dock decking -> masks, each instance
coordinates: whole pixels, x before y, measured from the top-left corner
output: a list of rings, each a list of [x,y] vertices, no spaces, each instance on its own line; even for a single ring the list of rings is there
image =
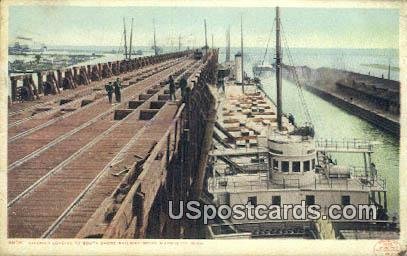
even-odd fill
[[[176,120],[176,114],[182,104],[179,89],[177,93],[179,100],[170,102],[166,80],[172,75],[177,84],[182,75],[187,77],[190,83],[195,82],[205,65],[202,61],[193,59],[189,52],[118,75],[122,80],[123,89],[120,103],[109,104],[103,85],[117,77],[95,81],[71,90],[65,90],[58,94],[44,96],[39,100],[12,104],[9,109],[8,138],[8,236],[15,238],[37,238],[41,237],[62,238],[74,237],[88,221],[104,200],[117,190],[127,172],[133,171],[133,165],[142,159],[146,159]]]

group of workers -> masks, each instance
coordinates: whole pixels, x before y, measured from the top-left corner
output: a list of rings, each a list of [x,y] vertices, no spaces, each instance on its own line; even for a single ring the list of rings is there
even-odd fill
[[[112,102],[112,97],[114,92],[115,96],[116,102],[121,102],[121,83],[119,78],[118,77],[114,83],[110,82],[106,85],[105,86],[105,87],[110,105]],[[171,74],[167,80],[167,84],[169,84],[170,99],[175,101],[176,100],[176,96],[175,95],[176,89],[175,82]],[[181,95],[183,99],[184,99],[187,93],[190,89],[187,85],[188,84],[186,78],[184,76],[180,79],[179,86],[180,90],[181,88]]]
[[[112,104],[112,99],[113,93],[115,94],[115,98],[116,102],[121,102],[121,87],[122,89],[121,83],[119,78],[118,77],[114,83],[113,83],[110,81],[105,87],[108,97],[109,103]]]
[[[175,101],[176,100],[175,91],[176,93],[176,88],[174,80],[171,74],[167,82],[169,84],[170,98],[170,99]],[[179,87],[181,90],[181,96],[183,99],[187,91],[187,81],[185,77],[184,76],[180,79],[179,83]]]

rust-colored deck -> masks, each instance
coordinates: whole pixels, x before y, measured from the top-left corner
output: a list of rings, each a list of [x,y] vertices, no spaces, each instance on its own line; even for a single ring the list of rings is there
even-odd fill
[[[110,105],[107,98],[98,88],[104,90],[103,86],[107,80],[100,81],[68,92],[46,97],[40,102],[31,102],[19,107],[14,105],[9,115],[8,172],[8,237],[25,238],[48,237],[73,237],[87,221],[103,200],[112,193],[123,177],[115,166],[121,162],[123,153],[129,150],[129,145],[137,145],[133,151],[136,158],[147,153],[160,138],[171,123],[179,105],[165,101],[168,97],[163,81],[171,74],[177,78],[185,72],[190,74],[201,67],[197,62],[188,56],[170,60],[149,66],[121,76],[125,82],[126,88],[122,90],[122,103]],[[39,107],[51,109],[42,113],[30,117]],[[70,99],[70,102],[60,106],[61,99]],[[81,107],[83,99],[94,101]],[[73,108],[70,110],[60,112],[64,108]]]

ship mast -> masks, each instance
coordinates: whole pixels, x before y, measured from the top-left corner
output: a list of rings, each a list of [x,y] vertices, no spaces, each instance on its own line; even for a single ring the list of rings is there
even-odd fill
[[[153,35],[154,51],[156,57],[158,55],[156,43],[156,31],[155,24],[155,20],[153,18],[154,35]]]
[[[129,55],[128,53],[129,57],[129,59],[131,59],[132,51],[132,45],[133,29],[133,21],[134,19],[132,18],[131,26],[130,37],[130,38]]]
[[[227,45],[226,50],[226,62],[230,62],[230,25],[227,31],[226,38]]]
[[[282,74],[281,69],[281,63],[282,59],[281,54],[280,30],[280,22],[279,11],[279,7],[276,7],[276,77],[277,99],[277,116],[278,130],[282,131],[282,98],[281,100],[282,92],[282,83],[281,78]]]
[[[390,75],[391,69],[390,60],[389,58],[388,72],[388,80],[390,80]]]
[[[243,67],[244,69],[243,61],[244,63],[243,52],[243,37],[242,20],[242,14],[241,16],[241,65],[242,81],[242,93],[244,93],[244,70]]]
[[[123,16],[123,22],[124,30],[123,34],[124,32],[124,47],[125,55],[125,59],[127,59],[127,43],[126,28],[125,19]]]
[[[206,52],[208,48],[207,39],[207,32],[206,19],[204,19],[204,23],[205,33],[205,52]]]

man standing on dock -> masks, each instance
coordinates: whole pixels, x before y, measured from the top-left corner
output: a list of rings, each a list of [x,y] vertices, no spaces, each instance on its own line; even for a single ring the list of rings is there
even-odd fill
[[[187,81],[185,77],[183,76],[180,81],[179,83],[181,90],[181,94],[182,98],[184,98],[186,91],[187,85]]]
[[[111,105],[112,101],[113,87],[112,82],[109,82],[105,87],[108,97],[109,102]]]
[[[121,83],[119,78],[117,78],[114,84],[114,85],[115,94],[116,102],[121,102]]]
[[[168,83],[169,83],[170,99],[175,101],[176,100],[175,93],[175,86],[174,81],[172,75],[170,75]]]

